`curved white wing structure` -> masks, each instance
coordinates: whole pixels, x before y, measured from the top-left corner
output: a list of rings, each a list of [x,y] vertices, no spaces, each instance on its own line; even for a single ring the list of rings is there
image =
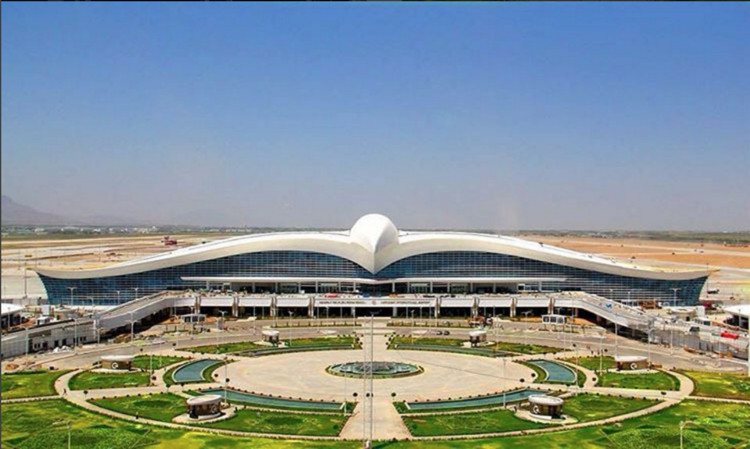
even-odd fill
[[[349,232],[295,232],[260,234],[231,238],[130,261],[104,268],[84,270],[66,270],[36,269],[40,275],[58,279],[85,279],[133,274],[243,254],[270,251],[307,251],[334,255],[354,262],[374,275],[391,264],[408,257],[436,252],[463,251],[495,253],[615,275],[647,279],[670,280],[676,281],[700,278],[710,275],[711,270],[694,270],[684,271],[648,268],[511,237],[457,232],[400,232],[389,218],[378,214],[368,214],[359,219]]]

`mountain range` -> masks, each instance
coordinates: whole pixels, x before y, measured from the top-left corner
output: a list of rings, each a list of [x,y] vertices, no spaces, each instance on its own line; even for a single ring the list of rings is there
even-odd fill
[[[0,221],[3,226],[14,225],[41,225],[54,226],[61,225],[84,226],[98,226],[113,225],[117,226],[132,225],[141,225],[152,224],[121,217],[102,215],[86,216],[80,217],[70,216],[66,216],[40,211],[33,208],[16,202],[8,196],[2,195],[0,207],[1,217]]]

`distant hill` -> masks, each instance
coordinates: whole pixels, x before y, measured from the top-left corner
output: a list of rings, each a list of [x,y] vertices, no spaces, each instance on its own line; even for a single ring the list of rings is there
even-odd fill
[[[73,217],[65,216],[39,211],[33,208],[17,203],[7,196],[3,195],[1,206],[1,225],[66,225],[89,226],[106,226],[147,225],[151,224],[140,220],[136,220],[113,216],[102,215],[79,217]]]
[[[77,224],[66,218],[58,215],[39,211],[30,207],[14,202],[10,197],[3,195],[0,206],[1,216],[1,221],[2,225],[54,225]]]

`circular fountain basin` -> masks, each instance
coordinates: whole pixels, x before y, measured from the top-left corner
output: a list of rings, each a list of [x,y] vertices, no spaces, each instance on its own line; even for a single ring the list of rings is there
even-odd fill
[[[375,361],[371,363],[372,367],[372,378],[396,378],[410,376],[423,373],[423,368],[418,365],[400,362],[380,361]],[[346,377],[361,378],[365,377],[369,372],[370,363],[365,363],[361,362],[351,362],[329,366],[325,369],[329,374]]]

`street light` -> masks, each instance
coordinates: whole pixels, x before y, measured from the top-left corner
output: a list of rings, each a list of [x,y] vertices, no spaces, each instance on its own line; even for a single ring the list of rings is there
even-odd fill
[[[134,340],[134,311],[131,311],[130,314],[131,333],[131,344]]]
[[[77,289],[78,288],[74,286],[72,287],[67,287],[70,291],[70,305],[72,308],[73,302],[73,291]]]
[[[683,437],[683,433],[684,427],[689,424],[693,424],[695,422],[691,421],[686,421],[682,420],[679,424],[680,440],[680,449],[684,449]]]
[[[118,290],[116,291],[117,297],[117,301],[118,305],[121,303],[120,298],[120,292],[121,294],[120,290]]]
[[[135,295],[134,299],[137,299],[138,297],[138,293],[139,287],[134,287]]]
[[[670,288],[673,292],[674,293],[673,300],[674,306],[678,305],[677,304],[677,291],[681,290],[681,288],[680,288],[672,287],[674,288]]]

